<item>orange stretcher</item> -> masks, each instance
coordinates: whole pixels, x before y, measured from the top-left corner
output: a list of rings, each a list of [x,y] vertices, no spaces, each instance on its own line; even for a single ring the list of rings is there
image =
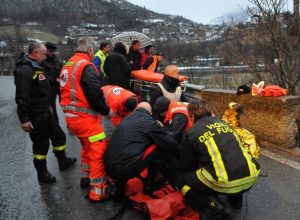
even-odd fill
[[[160,73],[153,72],[146,70],[136,70],[138,71],[133,71],[131,72],[132,76],[133,77],[140,80],[151,82],[157,83],[161,81],[164,75]],[[186,76],[180,75],[179,80],[181,82],[187,81],[186,80]]]
[[[131,74],[132,77],[131,82],[133,86],[135,89],[136,93],[140,94],[144,92],[145,93],[146,92],[148,98],[151,90],[155,85],[161,81],[164,75],[165,74],[154,72],[153,72],[146,70],[135,70],[137,71],[132,71]],[[187,83],[187,77],[182,75],[180,75],[179,80],[183,91],[185,91]]]

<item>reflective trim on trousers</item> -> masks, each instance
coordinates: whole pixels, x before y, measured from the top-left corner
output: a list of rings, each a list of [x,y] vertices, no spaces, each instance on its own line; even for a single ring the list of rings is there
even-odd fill
[[[46,155],[43,155],[33,154],[34,159],[41,160],[45,160],[46,159]]]
[[[91,182],[90,180],[91,185],[98,185],[99,183],[99,185],[103,183],[106,183],[107,179],[106,181],[106,177],[102,177],[104,178],[91,178]]]
[[[105,132],[101,132],[101,133],[94,135],[88,137],[88,138],[91,143],[102,140],[102,139],[106,138]]]
[[[53,151],[61,151],[65,150],[66,146],[67,145],[63,145],[61,146],[53,146]]]

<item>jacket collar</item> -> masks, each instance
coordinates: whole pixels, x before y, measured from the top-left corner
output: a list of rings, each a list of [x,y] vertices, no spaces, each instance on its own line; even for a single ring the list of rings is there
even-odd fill
[[[75,51],[75,55],[83,58],[89,61],[91,61],[91,59],[86,53],[79,51]]]

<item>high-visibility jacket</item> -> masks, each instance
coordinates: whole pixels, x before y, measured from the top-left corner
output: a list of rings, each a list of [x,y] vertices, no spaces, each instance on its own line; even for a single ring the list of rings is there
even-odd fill
[[[104,63],[106,59],[107,55],[104,54],[102,50],[100,50],[93,56],[98,57],[99,57],[99,58],[101,62],[100,69],[103,74],[104,77],[107,77],[106,73],[104,71]]]
[[[131,97],[138,99],[136,95],[128,90],[125,89],[121,87],[113,85],[107,85],[102,87],[102,89],[107,105],[109,106],[113,113],[112,121],[115,126],[117,126],[121,121],[128,113],[124,111],[124,105],[127,99]]]
[[[165,124],[170,122],[174,114],[182,114],[187,116],[188,120],[187,125],[186,123],[185,129],[187,129],[191,127],[192,125],[192,121],[190,119],[187,108],[188,103],[184,102],[180,102],[176,101],[172,100],[174,101],[171,101],[166,115],[165,119],[163,123]]]
[[[158,64],[158,56],[156,55],[153,56],[153,61],[149,67],[146,69],[153,72],[155,72],[156,69]]]
[[[182,155],[185,155],[182,162],[182,169],[184,170],[192,164],[196,165],[194,168],[198,180],[195,180],[195,185],[200,180],[203,184],[199,184],[199,188],[204,184],[213,190],[220,193],[231,194],[235,194],[250,189],[254,184],[260,172],[259,164],[251,156],[242,145],[239,137],[227,123],[216,117],[204,116],[196,121],[196,122],[187,132],[182,145]],[[181,190],[188,191],[188,185]],[[185,172],[189,172],[187,169]]]

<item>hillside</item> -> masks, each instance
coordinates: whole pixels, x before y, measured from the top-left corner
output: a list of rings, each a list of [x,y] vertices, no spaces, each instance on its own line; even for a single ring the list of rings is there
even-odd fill
[[[173,16],[156,13],[145,8],[134,5],[124,0],[4,0],[0,2],[0,8],[1,18],[8,18],[20,23],[31,22],[33,21],[42,23],[46,25],[57,25],[60,27],[66,27],[72,25],[78,25],[83,23],[106,24],[114,24],[117,31],[140,28],[143,24],[145,20],[152,19],[162,19],[166,21],[173,20],[172,22],[193,24],[193,22],[180,16]]]

